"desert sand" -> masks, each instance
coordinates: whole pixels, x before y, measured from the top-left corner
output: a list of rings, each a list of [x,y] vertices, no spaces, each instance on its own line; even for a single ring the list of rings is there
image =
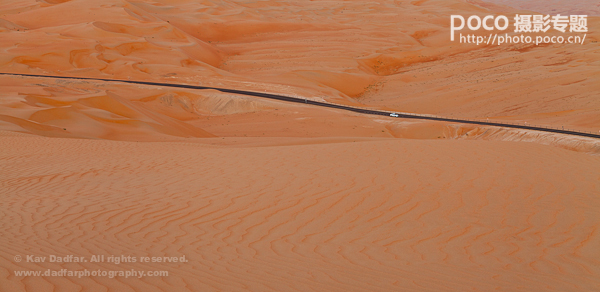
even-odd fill
[[[368,116],[355,113],[206,90],[180,89],[85,80],[66,80],[0,75],[0,291],[539,291],[600,291],[600,140],[524,130]],[[598,44],[600,25],[597,3],[581,1],[575,6],[565,2],[438,0],[400,1],[172,1],[8,0],[0,3],[0,72],[166,82],[258,91],[362,107],[450,117],[512,122],[600,132],[600,51]],[[450,42],[449,16],[531,13],[589,13],[589,31],[584,44],[478,46]],[[16,276],[15,271],[44,271],[48,269],[169,271],[169,276],[136,278]],[[27,262],[26,256],[80,256],[185,257],[188,262],[82,263]]]
[[[516,8],[554,15],[560,14],[563,15],[589,15],[600,16],[600,2],[593,0],[581,0],[569,2],[558,0],[485,0],[488,2],[504,5]]]
[[[435,0],[406,2],[394,1],[374,2],[342,1],[325,3],[312,1],[278,1],[276,5],[268,1],[211,2],[177,1],[170,4],[154,2],[131,2],[116,0],[98,2],[77,0],[49,2],[13,1],[0,6],[1,47],[4,52],[0,60],[4,72],[146,80],[257,90],[410,112],[467,118],[491,119],[569,128],[586,131],[600,132],[598,65],[600,58],[597,41],[600,22],[593,15],[594,3],[577,5],[591,10],[585,44],[476,46],[449,42],[448,19],[451,14],[478,15],[519,13],[524,11],[483,2]],[[1,92],[14,98],[19,94],[8,89]],[[15,83],[14,78],[1,76],[2,82]],[[555,5],[545,6],[566,9],[571,4]],[[76,15],[72,17],[54,17],[59,14]],[[53,96],[47,92],[37,92],[44,97]]]
[[[599,157],[533,143],[447,140],[439,141],[391,139],[320,141],[299,145],[217,146],[208,141],[195,143],[133,142],[58,139],[3,132],[2,171],[3,204],[2,239],[2,291],[77,291],[81,289],[121,291],[487,291],[594,291],[600,287],[598,211],[600,204],[597,191],[600,187]],[[169,277],[113,280],[102,278],[16,278],[8,271],[23,269],[115,269],[115,264],[41,264],[9,262],[15,254],[47,254],[161,256],[187,256],[188,263],[120,263],[118,269],[170,270]],[[260,143],[259,138],[239,138],[241,143]]]

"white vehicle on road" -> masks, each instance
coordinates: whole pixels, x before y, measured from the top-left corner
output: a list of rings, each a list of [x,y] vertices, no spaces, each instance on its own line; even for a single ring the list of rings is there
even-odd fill
[[[399,117],[399,115],[395,113],[391,113],[390,116],[393,117]]]

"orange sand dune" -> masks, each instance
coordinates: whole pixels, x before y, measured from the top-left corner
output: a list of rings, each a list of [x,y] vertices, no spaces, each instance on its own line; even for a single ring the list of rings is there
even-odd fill
[[[1,71],[166,81],[296,94],[304,97],[395,109],[399,111],[526,122],[598,132],[600,128],[598,96],[600,92],[597,67],[600,56],[597,49],[599,22],[597,17],[589,16],[589,30],[584,44],[479,46],[449,41],[449,18],[450,14],[471,15],[505,14],[510,17],[521,10],[479,1],[464,0],[390,1],[371,2],[357,1],[236,1],[204,2],[185,0],[170,3],[153,1],[38,1],[12,0],[0,6],[0,48],[4,52],[0,57]],[[594,5],[584,1],[572,9],[593,9]],[[500,4],[516,5],[513,2],[499,1]],[[555,4],[547,7],[568,7]]]
[[[1,291],[80,291],[81,287],[95,291],[359,291],[595,291],[600,289],[599,216],[600,158],[536,144],[466,141],[438,141],[383,139],[358,142],[312,143],[305,145],[226,145],[228,141],[209,139],[199,143],[146,143],[47,138],[3,132],[0,141],[1,184],[3,193],[0,263]],[[187,263],[14,263],[14,255],[75,255],[186,256]],[[15,277],[10,271],[60,269],[168,270],[168,277],[134,279],[93,277]],[[239,143],[260,142],[260,138],[247,138]]]
[[[517,8],[530,10],[543,13],[547,13],[553,15],[561,14],[562,15],[591,15],[600,16],[600,3],[595,0],[562,1],[560,0],[529,0],[525,1],[519,0],[485,0],[485,1]]]
[[[14,77],[1,79],[0,87],[5,89],[4,94],[0,93],[0,125],[3,129],[55,137],[70,137],[136,141],[170,141],[194,137],[234,137],[238,136],[277,137],[392,137],[386,127],[393,119],[374,120],[369,117],[337,110],[327,109],[223,93],[215,90],[192,90],[167,88],[75,80],[56,80]]]
[[[0,76],[0,291],[501,291],[600,291],[600,199],[600,140],[533,131],[382,117],[206,90],[193,90],[97,81]],[[116,0],[6,0],[0,3],[0,72],[180,83],[274,93],[313,100],[403,112],[515,122],[600,132],[600,51],[598,47],[600,18],[587,0],[570,6],[551,1],[528,1],[529,5],[517,5],[515,1],[444,0],[384,1]],[[541,45],[479,45],[450,42],[450,15],[512,15],[554,9],[573,14],[590,9],[586,39],[583,44]],[[153,277],[56,276],[16,275],[17,271],[41,271],[62,270],[166,271],[170,274]],[[92,256],[185,257],[185,262],[90,262]],[[89,260],[81,263],[28,262],[28,257],[76,256]]]
[[[59,80],[17,77],[5,78],[11,82],[0,83],[5,90],[5,94],[0,93],[0,125],[2,129],[54,137],[87,138],[133,141],[176,141],[196,137],[338,137],[369,138],[374,137],[420,139],[454,139],[534,142],[592,154],[600,154],[600,143],[597,139],[576,137],[526,130],[502,129],[494,127],[473,126],[414,120],[405,121],[392,118],[367,116],[350,112],[224,93],[214,90],[198,90],[163,88],[152,86],[133,86],[128,84],[75,80]]]

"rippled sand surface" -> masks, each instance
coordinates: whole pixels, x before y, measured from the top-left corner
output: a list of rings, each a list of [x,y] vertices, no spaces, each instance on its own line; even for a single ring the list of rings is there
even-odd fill
[[[188,90],[96,81],[49,79],[0,75],[0,291],[537,291],[600,291],[600,141],[594,139],[531,131],[381,117],[224,93],[214,90]],[[600,132],[599,17],[591,17],[584,45],[523,45],[481,46],[449,42],[449,14],[473,15],[510,14],[540,8],[503,1],[420,0],[416,1],[171,1],[7,0],[0,3],[0,72],[168,82],[268,92],[362,107],[464,118],[514,122]],[[81,256],[186,257],[185,263],[28,263],[25,256]],[[136,278],[15,276],[15,271],[44,271],[48,269],[169,271],[169,276]],[[592,9],[582,1],[572,9]]]
[[[121,291],[466,291],[596,291],[600,286],[598,215],[599,157],[530,143],[471,141],[439,141],[376,139],[361,141],[305,141],[304,145],[274,146],[253,138],[238,138],[228,146],[217,139],[199,143],[126,142],[44,138],[4,132],[0,138],[4,147],[0,158],[2,162],[2,291],[77,291],[81,289]],[[39,264],[10,262],[14,254],[71,254],[80,255],[107,254],[143,256],[187,256],[189,263],[120,263],[118,269],[170,270],[170,277],[109,280],[105,278],[17,278],[8,274],[10,269],[114,268],[115,264]]]

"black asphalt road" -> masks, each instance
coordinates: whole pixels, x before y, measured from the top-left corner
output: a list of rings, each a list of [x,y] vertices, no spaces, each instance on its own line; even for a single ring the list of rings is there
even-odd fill
[[[192,89],[211,89],[223,92],[278,100],[312,105],[350,111],[363,114],[376,115],[389,117],[393,112],[374,110],[327,103],[280,95],[240,90],[180,84],[124,80],[96,78],[58,76],[26,74],[6,73],[0,73],[0,75],[8,75],[30,77],[79,80],[85,80],[128,83],[133,84]],[[410,119],[439,121],[457,123],[481,125],[530,130],[594,138],[600,138],[600,134],[598,134],[550,128],[503,123],[481,121],[458,119],[447,118],[431,116],[426,116],[414,114],[398,113],[398,118]]]

